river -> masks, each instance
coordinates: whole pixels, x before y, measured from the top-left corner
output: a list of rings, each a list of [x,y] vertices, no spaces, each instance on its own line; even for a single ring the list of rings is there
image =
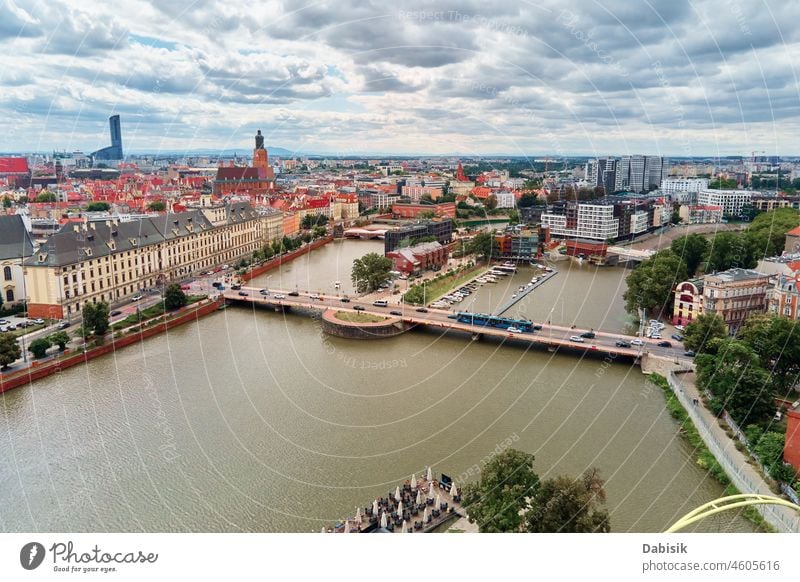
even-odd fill
[[[633,365],[552,354],[422,332],[371,342],[327,338],[314,318],[231,307],[197,322],[3,395],[0,422],[0,530],[9,531],[318,531],[428,466],[462,481],[476,477],[481,463],[509,445],[535,454],[539,475],[576,474],[596,466],[605,477],[613,531],[661,531],[689,510],[722,494],[722,487],[691,459],[691,452],[665,408],[662,394]],[[583,317],[587,326],[622,329],[626,321],[619,299],[609,301],[605,292],[618,287],[623,271],[588,268],[569,270],[560,262],[558,276],[532,294],[523,310],[540,318],[563,302],[565,318]],[[277,273],[261,277],[258,284],[291,287],[286,281],[324,291],[338,279],[349,293],[349,263],[355,257],[383,247],[378,241],[335,242]],[[698,531],[753,531],[751,524],[738,515],[725,514],[697,525]]]

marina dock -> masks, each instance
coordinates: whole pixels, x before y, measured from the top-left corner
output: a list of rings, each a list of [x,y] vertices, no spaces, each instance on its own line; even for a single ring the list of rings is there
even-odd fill
[[[554,276],[559,272],[553,269],[551,272],[548,272],[538,278],[536,282],[529,285],[522,290],[516,293],[514,297],[510,298],[510,300],[498,307],[498,308],[493,314],[498,316],[502,315],[517,303],[526,297],[530,293]]]

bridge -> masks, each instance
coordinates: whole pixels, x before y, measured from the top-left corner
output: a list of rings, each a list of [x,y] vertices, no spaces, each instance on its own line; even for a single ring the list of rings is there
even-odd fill
[[[607,248],[607,254],[609,258],[609,263],[617,262],[615,263],[640,262],[652,256],[656,252],[653,250],[638,250],[627,247],[617,246],[612,246]]]
[[[383,239],[388,229],[371,229],[354,227],[344,230],[344,238],[374,239]]]
[[[589,330],[553,325],[541,324],[542,329],[531,333],[510,332],[506,330],[459,322],[449,317],[452,313],[445,310],[429,308],[410,308],[402,304],[398,306],[380,307],[358,299],[293,291],[282,291],[274,289],[264,290],[267,294],[262,294],[260,288],[246,287],[238,290],[225,290],[222,295],[228,303],[278,310],[293,308],[321,311],[329,310],[377,315],[387,318],[387,323],[403,324],[408,330],[417,325],[444,331],[455,331],[471,334],[473,339],[479,339],[483,336],[526,343],[531,347],[544,348],[551,350],[562,348],[574,353],[594,353],[607,355],[613,358],[623,356],[638,359],[649,356],[686,365],[692,362],[684,353],[683,347],[676,344],[669,347],[657,346],[659,340],[641,339],[642,345],[619,346],[615,344],[621,339],[629,343],[637,338],[621,334],[593,330],[595,338],[584,338],[579,342],[569,339]]]

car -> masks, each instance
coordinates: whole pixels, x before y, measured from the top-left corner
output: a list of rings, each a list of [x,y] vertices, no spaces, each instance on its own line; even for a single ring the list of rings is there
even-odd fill
[[[140,294],[136,294],[131,298],[133,302],[139,301],[144,297]]]
[[[10,323],[7,327],[9,331],[13,331],[17,330],[17,325],[12,323]]]
[[[340,300],[340,302],[344,303],[348,303],[351,302],[351,299],[347,297],[342,297]]]
[[[420,307],[415,310],[415,311],[421,313],[428,313],[428,309],[424,307]]]
[[[266,289],[261,289],[259,292],[260,294],[265,296],[269,295],[269,291]]]
[[[285,299],[286,297],[285,295],[281,294],[275,294],[274,297],[276,299]]]
[[[671,348],[672,346],[671,342],[667,341],[661,341],[656,344],[660,347]]]
[[[122,312],[119,310],[114,310],[109,313],[110,316],[116,316],[121,315]]]
[[[685,326],[681,325],[677,325],[676,324],[675,329],[679,331],[683,331],[685,330]]]
[[[391,314],[389,315],[402,316],[403,314],[401,311],[393,310],[389,312]]]
[[[684,353],[684,355],[689,357],[693,357],[697,354],[692,350],[686,350]]]
[[[241,284],[233,284],[232,286],[231,284],[231,289],[234,290],[239,290],[242,288]]]
[[[40,325],[45,323],[45,320],[41,318],[37,318],[33,320],[35,324],[39,324]]]
[[[584,338],[580,336],[571,336],[569,339],[570,341],[580,343],[584,343]]]
[[[64,330],[62,329],[67,329],[71,325],[69,321],[61,321],[63,322],[59,323],[58,328]]]
[[[521,329],[511,326],[507,328],[507,331],[511,333],[523,333]]]
[[[297,297],[300,295],[298,291],[292,291],[288,293],[288,295],[293,297]]]
[[[239,291],[238,294],[240,296],[247,297],[249,295],[247,291]]]
[[[352,307],[354,308],[353,309],[357,311],[364,311],[365,309],[366,308],[360,305],[356,305]]]
[[[587,331],[589,332],[584,332],[581,334],[579,335],[584,338],[591,339],[595,338],[596,334],[592,331]]]
[[[543,329],[542,325],[538,324],[534,324],[533,323],[532,328],[535,331],[539,331]]]
[[[318,294],[312,294],[308,297],[312,300],[321,300],[321,296]]]
[[[672,334],[671,338],[677,341],[683,341],[684,338],[685,337],[680,334]]]
[[[214,281],[211,286],[218,289],[222,289],[224,284],[218,281]]]
[[[453,314],[446,316],[450,319],[457,319],[458,317],[458,315],[456,314]]]
[[[8,325],[10,322],[7,320],[3,320],[5,319],[1,320],[0,321],[0,325]]]
[[[640,338],[636,338],[630,341],[631,345],[639,346],[643,346],[644,344],[643,340],[640,339]]]
[[[617,340],[614,344],[618,347],[629,348],[631,347],[631,343],[627,341],[623,340]]]

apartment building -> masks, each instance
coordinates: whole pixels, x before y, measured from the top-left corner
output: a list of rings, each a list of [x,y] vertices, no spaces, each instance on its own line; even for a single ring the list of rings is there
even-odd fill
[[[402,187],[402,196],[409,198],[413,202],[419,202],[422,197],[427,195],[434,201],[441,197],[443,193],[443,189],[441,187],[437,187],[414,185],[407,185]]]
[[[795,320],[800,319],[800,271],[796,271],[789,274],[778,274],[774,286],[770,291],[768,302],[768,309],[771,313]]]
[[[723,215],[736,217],[741,215],[743,206],[751,204],[752,195],[760,193],[742,190],[707,190],[698,191],[697,204],[701,206],[718,206],[722,207]]]
[[[252,255],[254,251],[283,235],[283,220],[280,212],[269,210],[258,212],[245,202],[225,206],[171,213],[129,222],[106,221],[83,224],[70,224],[53,235],[24,264],[24,275],[29,301],[29,314],[37,317],[70,318],[78,316],[83,303],[104,301],[115,303],[139,292],[185,278],[195,272]]]
[[[20,215],[0,216],[0,268],[2,272],[0,283],[2,287],[2,303],[6,306],[10,306],[25,300],[27,294],[24,282],[22,263],[24,259],[31,256],[34,250],[33,242]]]
[[[768,293],[770,285],[770,275],[750,269],[733,268],[723,272],[703,276],[703,298],[702,313],[715,313],[721,316],[731,334],[735,333],[751,313],[764,313],[767,308]]]
[[[791,196],[784,196],[764,194],[752,196],[751,201],[752,206],[757,210],[761,212],[766,212],[782,208],[792,208],[800,211],[800,196],[795,195]]]
[[[541,215],[542,225],[549,227],[551,235],[556,237],[585,238],[599,240],[615,239],[619,234],[619,219],[614,216],[614,208],[613,204],[600,201],[582,202],[571,201],[557,204],[549,211]]]
[[[706,178],[664,178],[660,184],[660,189],[663,194],[676,202],[690,204],[697,204],[697,195],[700,191],[708,189],[709,180]]]
[[[721,206],[716,206],[686,205],[684,204],[679,207],[679,216],[684,224],[701,224],[718,223],[722,222],[723,216],[723,210]]]
[[[698,278],[682,282],[676,286],[675,291],[673,314],[672,321],[673,325],[681,325],[685,326],[695,320],[703,311],[703,296],[704,282],[702,278]]]

